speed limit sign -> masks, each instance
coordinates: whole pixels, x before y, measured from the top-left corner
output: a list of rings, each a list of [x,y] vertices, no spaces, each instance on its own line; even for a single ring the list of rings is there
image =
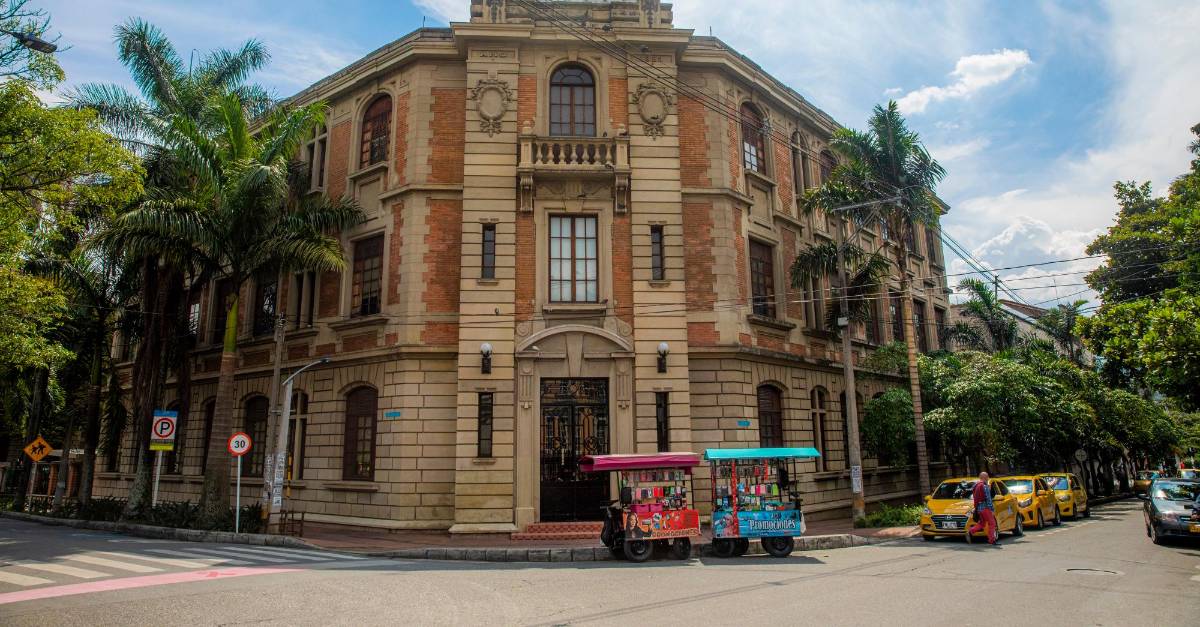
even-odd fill
[[[252,442],[250,437],[245,432],[237,432],[230,437],[227,444],[228,451],[235,457],[240,457],[244,455],[250,450]]]

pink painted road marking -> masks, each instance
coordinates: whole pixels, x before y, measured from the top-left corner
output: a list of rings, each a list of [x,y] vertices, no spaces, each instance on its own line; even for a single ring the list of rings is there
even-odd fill
[[[234,567],[215,570],[201,570],[125,578],[41,588],[0,594],[0,605],[19,602],[82,594],[209,580],[252,575],[263,575],[296,572],[302,569],[288,568],[242,568]]]

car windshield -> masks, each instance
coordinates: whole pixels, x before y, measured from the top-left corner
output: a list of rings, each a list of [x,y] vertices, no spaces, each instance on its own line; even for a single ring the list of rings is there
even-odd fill
[[[1200,492],[1200,483],[1184,482],[1160,482],[1154,483],[1154,498],[1175,501],[1194,501]]]
[[[972,497],[972,490],[977,482],[975,480],[959,481],[947,481],[939,485],[932,496],[933,499],[967,499]]]
[[[1028,494],[1032,492],[1032,480],[1004,480],[1005,485],[1006,485],[1011,493],[1016,494]]]
[[[1139,471],[1137,475],[1139,479],[1144,480],[1149,480],[1154,478],[1155,472],[1151,471]]]
[[[1193,480],[1200,479],[1200,471],[1193,469],[1185,469],[1180,471],[1180,478],[1185,479]]]
[[[1042,478],[1047,484],[1050,489],[1057,490],[1065,490],[1069,489],[1068,478],[1064,476],[1046,476]]]

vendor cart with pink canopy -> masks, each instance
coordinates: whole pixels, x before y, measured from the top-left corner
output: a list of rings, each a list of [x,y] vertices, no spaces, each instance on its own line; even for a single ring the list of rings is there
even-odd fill
[[[643,562],[651,556],[655,546],[669,550],[676,559],[687,559],[691,553],[691,539],[700,535],[699,513],[691,504],[693,469],[701,463],[701,457],[695,453],[672,452],[651,454],[625,454],[584,456],[579,463],[583,472],[616,472],[620,498],[605,508],[605,519],[600,539],[616,558],[627,558],[635,562]]]

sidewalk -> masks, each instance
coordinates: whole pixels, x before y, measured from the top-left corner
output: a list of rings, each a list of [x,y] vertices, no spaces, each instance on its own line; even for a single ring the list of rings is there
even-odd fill
[[[586,540],[524,541],[513,540],[506,534],[465,534],[455,535],[433,531],[391,531],[306,522],[303,540],[320,548],[383,557],[509,562],[596,561],[612,559],[608,550],[602,546],[598,538]],[[920,534],[917,526],[874,529],[855,529],[840,521],[818,521],[808,525],[806,535],[796,539],[796,551],[824,550],[866,545],[914,537]],[[706,533],[693,544],[693,555],[706,555],[712,538]],[[752,542],[750,554],[762,553],[762,549],[757,542]]]

